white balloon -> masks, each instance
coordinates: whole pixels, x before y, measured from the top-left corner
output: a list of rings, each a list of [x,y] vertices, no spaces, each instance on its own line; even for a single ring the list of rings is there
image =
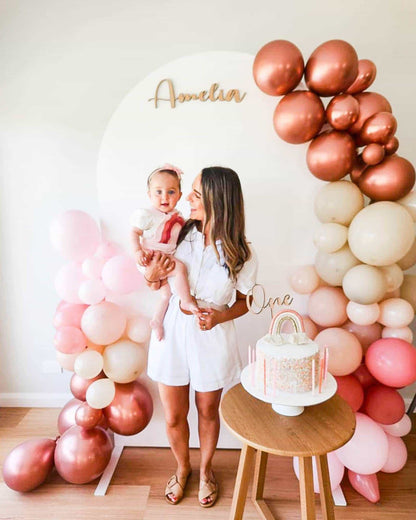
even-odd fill
[[[383,326],[394,328],[403,328],[410,324],[414,317],[414,311],[412,305],[402,298],[391,298],[381,302],[379,306],[380,308],[380,314],[378,320]]]
[[[79,355],[79,352],[72,354],[66,354],[59,351],[56,351],[56,357],[57,361],[62,368],[69,371],[74,371],[74,364],[76,359]]]
[[[333,286],[341,286],[345,274],[355,265],[359,264],[359,260],[353,255],[347,244],[339,250],[333,253],[325,253],[319,250],[315,259],[315,267],[318,274],[324,281]]]
[[[78,295],[82,302],[90,305],[99,303],[105,299],[106,291],[103,282],[99,279],[89,279],[81,283],[79,288]]]
[[[396,264],[391,264],[393,265],[379,267],[382,273],[383,273],[386,279],[387,285],[387,291],[389,292],[394,291],[400,287],[403,282],[404,276],[402,269]]]
[[[402,205],[406,208],[413,219],[416,223],[416,191],[410,191],[406,196],[401,199],[400,198],[397,202]]]
[[[407,327],[398,328],[384,327],[382,331],[382,338],[397,338],[402,339],[410,343],[412,343],[413,339],[413,333],[412,331],[409,327],[405,326]]]
[[[114,382],[109,379],[103,378],[93,382],[88,388],[86,394],[86,401],[92,408],[99,409],[105,408],[106,406],[110,405],[114,398],[115,394],[115,386]]]
[[[416,239],[415,239],[411,247],[407,253],[397,262],[397,265],[404,271],[416,264]]]
[[[354,323],[358,325],[370,325],[376,322],[378,318],[380,312],[379,305],[376,303],[365,305],[350,301],[347,306],[347,314],[350,320]]]
[[[94,350],[86,350],[77,356],[75,360],[74,366],[74,370],[76,374],[84,379],[90,379],[95,377],[102,371],[103,365],[103,356],[98,352]]]
[[[342,284],[344,292],[351,301],[365,305],[379,302],[382,299],[386,292],[387,284],[385,277],[377,267],[376,267],[363,264],[352,267],[344,276]]]
[[[145,343],[149,339],[151,331],[149,322],[150,323],[148,318],[142,315],[136,315],[128,320],[126,328],[126,333],[129,338],[133,341],[137,343]]]
[[[317,195],[315,201],[315,212],[319,220],[324,223],[333,222],[348,226],[354,217],[364,206],[364,197],[359,188],[350,181],[340,180],[341,181],[331,182],[323,186]]]
[[[314,243],[317,248],[322,251],[327,253],[331,253],[336,251],[343,247],[347,241],[348,231],[347,227],[340,224],[334,223],[325,223],[320,225],[317,229],[314,234]]]
[[[104,361],[103,370],[108,377],[115,382],[120,383],[128,383],[134,381],[144,371],[147,356],[145,348],[129,340],[121,340],[116,343],[107,346],[103,354]]]

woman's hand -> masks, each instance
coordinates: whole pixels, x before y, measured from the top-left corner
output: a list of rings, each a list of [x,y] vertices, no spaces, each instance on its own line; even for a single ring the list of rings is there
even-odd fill
[[[175,262],[172,257],[172,256],[164,254],[159,251],[155,251],[152,257],[150,262],[147,267],[146,272],[146,279],[148,283],[152,284],[160,281],[166,279],[175,267]]]
[[[204,331],[210,330],[220,323],[224,321],[222,312],[215,309],[209,308],[202,308],[196,316],[198,320],[199,328]]]

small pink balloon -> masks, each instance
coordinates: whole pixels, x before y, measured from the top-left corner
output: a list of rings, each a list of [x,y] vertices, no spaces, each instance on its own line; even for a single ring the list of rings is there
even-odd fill
[[[27,492],[34,489],[44,482],[53,468],[56,441],[51,439],[43,438],[41,439],[32,439],[22,443],[17,446],[9,453],[4,461],[2,470],[4,481],[8,487],[16,491],[23,492]]]
[[[103,416],[101,409],[96,409],[89,406],[88,403],[82,403],[77,409],[75,413],[75,421],[78,426],[82,427],[87,430],[93,428],[98,425]]]
[[[348,317],[352,322],[362,326],[370,325],[376,322],[378,318],[380,312],[379,305],[376,303],[364,305],[351,301],[348,304],[346,309]]]
[[[354,472],[348,469],[348,478],[352,486],[357,492],[363,496],[369,501],[373,503],[376,503],[380,501],[380,494],[378,482],[376,474],[363,475]]]
[[[67,402],[59,414],[57,423],[59,434],[63,435],[62,434],[68,429],[75,424],[75,414],[78,407],[82,404],[81,400],[74,398]]]
[[[89,386],[95,381],[106,377],[103,371],[99,375],[91,379],[85,379],[81,377],[74,373],[70,381],[70,389],[72,393],[77,400],[84,401],[86,400],[86,392]]]
[[[62,266],[55,277],[55,288],[60,298],[70,303],[79,304],[84,303],[79,299],[78,292],[79,287],[84,278],[81,268],[81,264],[76,262],[71,262]]]
[[[290,279],[290,283],[293,290],[300,294],[308,294],[312,293],[316,289],[317,289],[320,283],[320,279],[313,265],[308,265],[301,267],[294,272]]]
[[[329,351],[328,365],[328,369],[331,374],[335,376],[342,376],[350,374],[358,368],[362,359],[362,349],[360,344],[356,337],[351,333],[341,328],[333,327],[335,328],[328,328],[323,330],[315,337],[314,341],[323,348],[328,347]]]
[[[53,322],[54,327],[56,328],[64,326],[71,326],[80,328],[81,324],[81,319],[84,312],[88,305],[82,304],[73,304],[66,302],[62,301],[59,305],[56,311]]]
[[[414,311],[412,305],[404,299],[400,298],[391,298],[384,300],[380,303],[380,314],[378,320],[380,323],[388,327],[397,328],[407,327],[412,321],[414,317]]]
[[[103,301],[106,295],[106,291],[105,287],[103,283],[100,279],[90,279],[84,281],[80,284],[78,293],[80,300],[89,305],[100,303],[102,301]]]
[[[118,255],[122,254],[122,248],[116,244],[112,242],[108,241],[103,241],[98,247],[95,253],[95,256],[102,259],[107,260],[112,257]]]
[[[54,343],[56,348],[61,352],[67,354],[73,354],[78,352],[82,352],[86,347],[87,341],[85,336],[79,328],[71,326],[62,326],[57,329],[54,339]]]
[[[382,472],[389,473],[394,473],[400,471],[405,465],[407,461],[407,449],[405,444],[403,440],[399,437],[390,435],[386,433],[389,445],[388,450],[388,454],[387,461],[381,469]]]
[[[102,279],[105,286],[112,291],[119,294],[124,294],[138,290],[143,284],[143,278],[140,274],[133,259],[125,255],[118,255],[109,259],[105,264],[102,271]]]
[[[335,490],[340,484],[342,480],[344,473],[345,468],[338,458],[334,452],[329,452],[327,455],[328,467],[330,480],[331,490]],[[312,457],[313,482],[314,486],[314,493],[320,493],[319,484],[319,480],[317,472],[316,462],[316,458]],[[293,466],[296,476],[299,481],[299,458],[294,456],[293,461]]]
[[[380,425],[386,433],[392,436],[399,437],[405,436],[410,432],[412,427],[412,423],[410,417],[405,413],[399,421],[395,423],[390,425],[386,425],[380,424]]]
[[[405,412],[405,406],[403,398],[395,389],[384,385],[376,384],[366,390],[364,401],[362,408],[363,413],[365,413],[375,421],[380,424],[394,424],[402,417]]]
[[[308,304],[308,313],[311,319],[318,325],[324,327],[334,327],[342,325],[347,319],[346,306],[347,308],[348,300],[341,288],[329,287],[324,287],[326,286],[317,288],[310,296]]]
[[[342,328],[354,334],[354,335],[359,341],[363,349],[364,354],[369,346],[376,340],[380,339],[382,332],[382,327],[379,323],[375,323],[371,325],[359,325],[352,322],[349,320],[343,324]]]
[[[367,368],[365,364],[363,362],[352,374],[353,376],[357,378],[364,390],[365,389],[366,389],[373,385],[378,383],[376,379],[371,375]]]
[[[384,327],[382,331],[382,338],[397,338],[402,339],[410,343],[412,343],[413,339],[413,334],[412,330],[408,327],[396,328]]]
[[[96,279],[101,277],[102,269],[106,260],[103,258],[95,256],[92,256],[85,259],[82,264],[82,271],[85,277],[89,279]]]

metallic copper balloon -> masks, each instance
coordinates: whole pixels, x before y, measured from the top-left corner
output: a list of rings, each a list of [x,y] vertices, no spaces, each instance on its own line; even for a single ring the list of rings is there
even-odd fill
[[[75,398],[67,402],[59,414],[57,423],[59,434],[63,434],[67,430],[75,424],[75,416],[76,410],[84,402]]]
[[[335,181],[340,179],[352,170],[355,156],[355,143],[353,138],[346,132],[332,131],[318,135],[309,145],[306,158],[308,167],[312,174],[321,180],[330,181]]]
[[[382,145],[375,143],[371,143],[365,147],[362,153],[362,158],[365,163],[369,165],[374,165],[380,163],[384,159],[385,153],[384,147]]]
[[[359,132],[367,119],[373,115],[379,112],[392,112],[391,106],[387,99],[380,94],[372,92],[364,92],[353,96],[358,100],[360,108],[359,116],[357,120],[349,129],[349,133],[355,134]]]
[[[286,94],[296,87],[301,80],[304,68],[304,63],[302,55],[299,49],[291,42],[284,40],[276,40],[268,43],[260,49],[255,58],[253,65],[253,74],[255,82],[262,91],[270,95],[277,96]]]
[[[342,40],[330,40],[317,47],[310,57],[305,68],[305,78],[308,88],[314,92],[322,96],[331,96],[346,91],[356,79],[358,72],[358,57],[354,48],[348,43]]]
[[[100,374],[93,378],[89,379],[85,379],[81,377],[74,373],[70,381],[70,389],[75,398],[85,402],[86,398],[86,392],[89,386],[95,381],[106,377],[103,371]]]
[[[101,409],[96,409],[91,407],[85,402],[80,405],[77,409],[75,413],[75,421],[77,425],[82,427],[86,429],[90,429],[98,425],[103,416]]]
[[[356,184],[358,184],[358,180],[361,175],[366,168],[367,168],[367,164],[363,161],[362,156],[363,155],[359,155],[355,157],[355,158],[352,170],[351,169],[350,175],[351,181]]]
[[[44,438],[40,439],[32,439],[24,442],[15,447],[7,456],[4,461],[2,470],[4,480],[8,487],[16,491],[25,492],[33,490],[45,481],[53,467],[56,441],[51,439]]]
[[[391,112],[378,112],[365,121],[359,134],[361,140],[366,144],[373,143],[386,144],[389,140],[393,136],[397,129],[397,121]]]
[[[151,396],[146,387],[137,381],[125,384],[115,384],[116,388],[115,396],[111,404],[102,410],[107,420],[110,428],[116,433],[123,435],[133,435],[140,432],[148,425],[153,413],[153,402]]]
[[[358,73],[356,78],[353,83],[346,91],[346,93],[351,94],[356,94],[365,90],[372,84],[376,76],[376,72],[377,72],[375,64],[370,60],[366,59],[362,59],[358,61]]]
[[[415,170],[412,164],[407,160],[396,155],[386,157],[381,163],[374,166],[369,166],[358,179],[358,185],[362,192],[374,201],[394,201],[403,197],[412,190],[415,180]]]
[[[346,130],[358,119],[359,113],[359,103],[353,96],[346,94],[341,94],[334,97],[330,102],[326,110],[327,121],[332,125],[332,127],[338,130]]]
[[[313,138],[320,130],[325,120],[325,112],[321,99],[315,94],[308,91],[295,91],[284,96],[280,101],[275,110],[273,119],[274,127],[277,133],[283,140],[292,144],[298,144],[306,142]]]
[[[384,147],[386,154],[387,155],[391,155],[395,153],[398,150],[399,146],[399,142],[397,138],[398,137],[393,136],[385,143]]]
[[[56,469],[62,478],[71,483],[78,484],[84,484],[90,482],[100,476],[105,469],[110,459],[113,447],[112,442],[107,432],[98,427],[87,430],[76,425],[69,429],[58,439],[54,457]]]

